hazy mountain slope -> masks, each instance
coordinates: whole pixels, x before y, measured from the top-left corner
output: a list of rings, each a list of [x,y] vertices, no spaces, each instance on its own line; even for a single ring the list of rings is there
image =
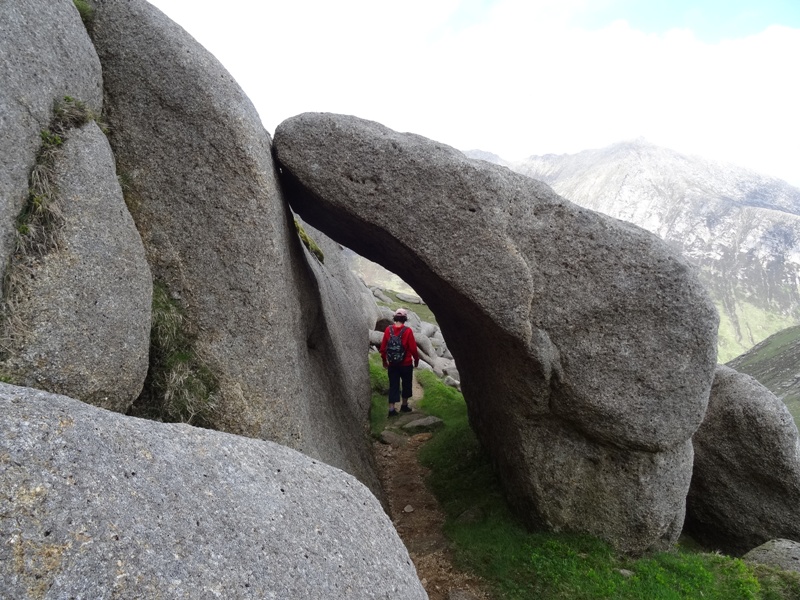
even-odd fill
[[[701,275],[720,311],[720,362],[729,360],[773,333],[800,321],[800,190],[782,181],[739,168],[684,155],[638,140],[571,155],[535,156],[510,166],[514,170],[548,183],[560,194],[578,204],[642,226],[679,247],[701,270]],[[486,159],[492,155],[469,152],[470,157]]]
[[[785,402],[796,422],[800,427],[800,326],[794,326],[774,334],[744,354],[729,362],[728,366],[752,376]]]

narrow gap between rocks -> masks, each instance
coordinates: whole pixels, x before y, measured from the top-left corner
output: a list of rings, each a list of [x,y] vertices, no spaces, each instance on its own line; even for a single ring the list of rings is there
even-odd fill
[[[492,600],[486,591],[487,586],[474,576],[459,570],[453,565],[453,557],[449,542],[443,532],[445,517],[436,499],[425,483],[430,471],[420,464],[417,457],[419,450],[433,435],[429,432],[416,433],[406,430],[404,426],[426,416],[419,408],[419,402],[422,398],[423,391],[415,376],[412,398],[408,401],[414,412],[402,414],[389,420],[381,437],[383,441],[373,441],[373,450],[381,482],[389,508],[389,515],[398,533],[405,544],[416,567],[418,575],[431,600]]]

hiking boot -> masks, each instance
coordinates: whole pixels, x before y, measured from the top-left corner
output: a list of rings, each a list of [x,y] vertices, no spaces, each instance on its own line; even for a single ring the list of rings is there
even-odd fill
[[[389,410],[388,413],[388,417],[393,417],[398,416],[399,413],[395,410]]]
[[[402,412],[403,412],[407,413],[412,412],[412,408],[410,406],[406,405],[401,405],[400,410]]]

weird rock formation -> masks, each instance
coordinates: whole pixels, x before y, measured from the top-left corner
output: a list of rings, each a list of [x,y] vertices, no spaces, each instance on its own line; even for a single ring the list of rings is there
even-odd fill
[[[114,160],[107,139],[92,120],[81,128],[70,131],[54,159],[52,184],[56,189],[63,222],[57,225],[60,244],[42,257],[25,256],[23,251],[17,252],[9,270],[10,289],[7,301],[8,320],[4,328],[7,345],[1,368],[15,383],[63,394],[118,412],[125,412],[141,392],[147,371],[150,336],[152,281],[141,240],[124,202],[114,167]]]
[[[378,490],[362,425],[369,405],[368,370],[365,360],[340,377],[341,357],[337,352],[360,338],[360,348],[366,348],[368,334],[360,316],[342,308],[331,323],[333,305],[343,302],[320,297],[335,286],[321,283],[329,277],[324,266],[308,267],[315,259],[305,254],[277,184],[269,137],[249,99],[217,60],[178,26],[144,0],[96,0],[92,36],[103,66],[107,113],[112,129],[111,140],[120,172],[128,183],[129,202],[156,282],[165,287],[185,317],[186,337],[192,339],[197,374],[213,376],[215,408],[207,418],[210,426],[233,433],[276,441],[345,469]]]
[[[99,113],[102,107],[102,79],[100,63],[72,0],[19,0],[4,5],[0,31],[0,124],[2,131],[0,138],[0,253],[0,276],[4,272],[8,256],[14,245],[15,221],[28,196],[28,178],[42,141],[40,135],[50,122],[54,102],[68,95],[82,100]]]
[[[784,404],[753,378],[725,366],[718,366],[705,419],[694,437],[695,461],[691,487],[687,500],[686,530],[705,545],[733,554],[741,554],[770,539],[785,538],[800,540],[800,439],[796,425]]]
[[[201,598],[252,599],[427,598],[404,546],[374,496],[350,475],[277,444],[176,424],[165,424],[117,415],[61,396],[0,384],[0,493],[3,503],[0,531],[0,596],[22,600],[41,598]]]
[[[689,266],[656,237],[636,227],[578,207],[555,195],[549,187],[500,167],[468,159],[454,149],[416,135],[396,133],[374,122],[328,114],[305,114],[283,122],[276,130],[274,148],[290,203],[309,222],[349,248],[395,272],[421,295],[433,310],[457,362],[472,426],[497,466],[511,503],[530,525],[592,533],[610,540],[621,550],[638,551],[675,540],[681,528],[692,463],[691,436],[702,421],[714,372],[717,313]],[[429,222],[415,218],[419,206],[438,217]]]

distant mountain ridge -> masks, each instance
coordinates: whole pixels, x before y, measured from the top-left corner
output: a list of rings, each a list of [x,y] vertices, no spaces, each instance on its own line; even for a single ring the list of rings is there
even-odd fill
[[[534,156],[519,162],[509,162],[482,151],[466,151],[467,156],[507,166],[513,170],[549,184],[561,195],[580,205],[638,225],[658,235],[681,250],[686,257],[699,267],[701,276],[720,311],[720,363],[730,360],[777,331],[800,322],[800,190],[783,181],[727,164],[686,155],[638,139],[575,154]]]

